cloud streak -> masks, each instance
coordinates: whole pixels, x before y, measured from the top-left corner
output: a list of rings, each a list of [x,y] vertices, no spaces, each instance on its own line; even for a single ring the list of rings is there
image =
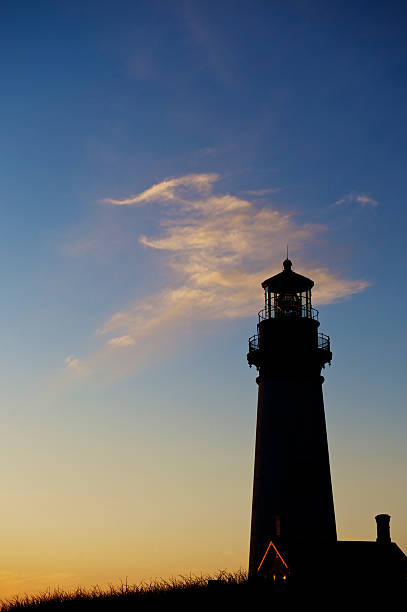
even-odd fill
[[[230,320],[254,315],[262,305],[261,281],[280,270],[284,247],[288,243],[293,254],[302,250],[322,235],[327,230],[323,225],[298,223],[292,214],[284,213],[266,204],[215,191],[215,183],[220,179],[216,173],[201,173],[166,179],[131,197],[103,200],[113,206],[130,206],[153,205],[161,207],[154,236],[139,235],[139,241],[144,248],[160,254],[168,270],[166,285],[155,293],[133,303],[109,317],[95,333],[104,341],[101,350],[84,362],[71,355],[66,358],[66,367],[78,374],[115,369],[112,365],[116,359],[118,373],[126,373],[138,365],[156,357],[158,349],[162,352],[165,344],[171,347],[189,325],[211,321]],[[363,290],[368,284],[362,280],[344,279],[324,268],[309,267],[302,258],[301,272],[315,279],[314,303],[327,304]]]
[[[188,199],[184,200],[182,196],[188,196],[188,193],[195,192],[202,194],[208,193],[213,183],[218,179],[218,175],[214,173],[206,174],[191,174],[176,178],[170,178],[156,184],[137,195],[122,199],[114,199],[106,198],[104,202],[115,205],[121,206],[125,205],[146,204],[150,202],[155,202],[160,201],[164,203],[176,202],[181,203],[181,202],[188,203]]]
[[[72,372],[79,376],[85,375],[87,373],[87,369],[86,368],[78,358],[76,358],[72,355],[68,355],[65,359],[64,361],[66,365],[66,369],[67,368]]]
[[[266,189],[252,190],[247,190],[246,192],[247,194],[256,196],[261,197],[266,195],[270,195],[278,193],[281,191],[281,188],[264,188]]]
[[[163,206],[155,236],[140,235],[139,240],[144,247],[160,253],[169,269],[169,284],[156,293],[112,315],[96,332],[106,339],[105,349],[109,352],[132,348],[137,352],[139,346],[146,346],[146,337],[150,348],[161,340],[163,334],[170,335],[180,329],[187,321],[233,319],[254,315],[261,306],[262,295],[259,286],[263,279],[280,270],[283,248],[288,242],[293,252],[301,250],[325,231],[325,226],[313,224],[297,224],[292,214],[283,213],[269,206],[257,206],[250,201],[230,194],[215,194],[214,186],[219,177],[215,174],[191,174],[176,178],[168,178],[133,196],[122,199],[108,199],[104,201],[116,206],[135,206],[153,204]],[[304,264],[300,270],[316,281],[315,303],[326,304],[364,290],[367,285],[366,281],[343,279],[323,268],[311,268]]]
[[[359,205],[363,208],[367,207],[376,208],[380,203],[369,196],[365,193],[359,193],[351,192],[335,202],[330,206],[334,207],[338,207],[351,204],[355,204]]]

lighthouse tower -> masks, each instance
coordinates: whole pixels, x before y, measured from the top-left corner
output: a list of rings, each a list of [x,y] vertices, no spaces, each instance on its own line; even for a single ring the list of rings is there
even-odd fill
[[[248,363],[258,369],[258,405],[249,570],[251,576],[258,574],[269,549],[287,566],[286,554],[291,558],[307,556],[307,551],[336,543],[336,530],[323,400],[321,370],[332,358],[329,337],[318,332],[318,312],[311,306],[311,292],[313,281],[293,271],[291,261],[287,258],[283,263],[283,271],[261,283],[265,293],[265,308],[260,312],[256,335],[249,339]]]

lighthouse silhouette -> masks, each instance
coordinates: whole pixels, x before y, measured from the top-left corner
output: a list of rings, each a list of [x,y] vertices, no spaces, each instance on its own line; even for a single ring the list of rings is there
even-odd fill
[[[318,311],[312,307],[311,298],[312,280],[294,272],[290,259],[283,261],[283,271],[261,283],[265,293],[265,309],[260,311],[256,334],[249,339],[248,363],[257,367],[258,401],[249,572],[252,577],[266,568],[268,557],[273,559],[273,577],[278,570],[275,565],[277,559],[283,572],[288,571],[287,559],[307,555],[307,551],[336,544],[337,539],[322,388],[324,379],[320,372],[332,358],[329,337],[319,332]]]

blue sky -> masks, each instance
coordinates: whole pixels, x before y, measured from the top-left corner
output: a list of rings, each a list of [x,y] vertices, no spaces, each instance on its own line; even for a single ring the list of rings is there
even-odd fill
[[[289,2],[85,2],[3,2],[1,23],[2,137],[0,145],[2,353],[3,482],[8,483],[3,522],[0,586],[3,595],[55,585],[109,583],[127,575],[133,581],[152,576],[247,566],[256,399],[255,374],[245,365],[246,340],[255,330],[257,312],[262,306],[261,281],[280,269],[287,242],[297,271],[315,279],[314,301],[320,310],[321,331],[331,334],[334,356],[324,387],[338,529],[342,539],[374,539],[374,514],[391,513],[393,538],[407,549],[405,477],[405,384],[406,157],[405,4],[400,2]]]

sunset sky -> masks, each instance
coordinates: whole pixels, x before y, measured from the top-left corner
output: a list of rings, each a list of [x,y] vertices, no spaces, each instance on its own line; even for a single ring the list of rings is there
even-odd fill
[[[280,270],[287,246],[296,271],[314,279],[313,303],[320,311],[321,331],[331,336],[334,360],[325,373],[324,393],[338,534],[340,539],[375,539],[375,514],[390,513],[392,538],[407,552],[406,270],[407,10],[406,2],[340,1],[80,0],[2,1],[0,13],[1,113],[0,169],[1,227],[1,428],[0,599],[19,593],[128,581],[247,568],[257,395],[256,374],[246,363],[247,339],[256,331],[257,313],[263,306],[262,281]]]

